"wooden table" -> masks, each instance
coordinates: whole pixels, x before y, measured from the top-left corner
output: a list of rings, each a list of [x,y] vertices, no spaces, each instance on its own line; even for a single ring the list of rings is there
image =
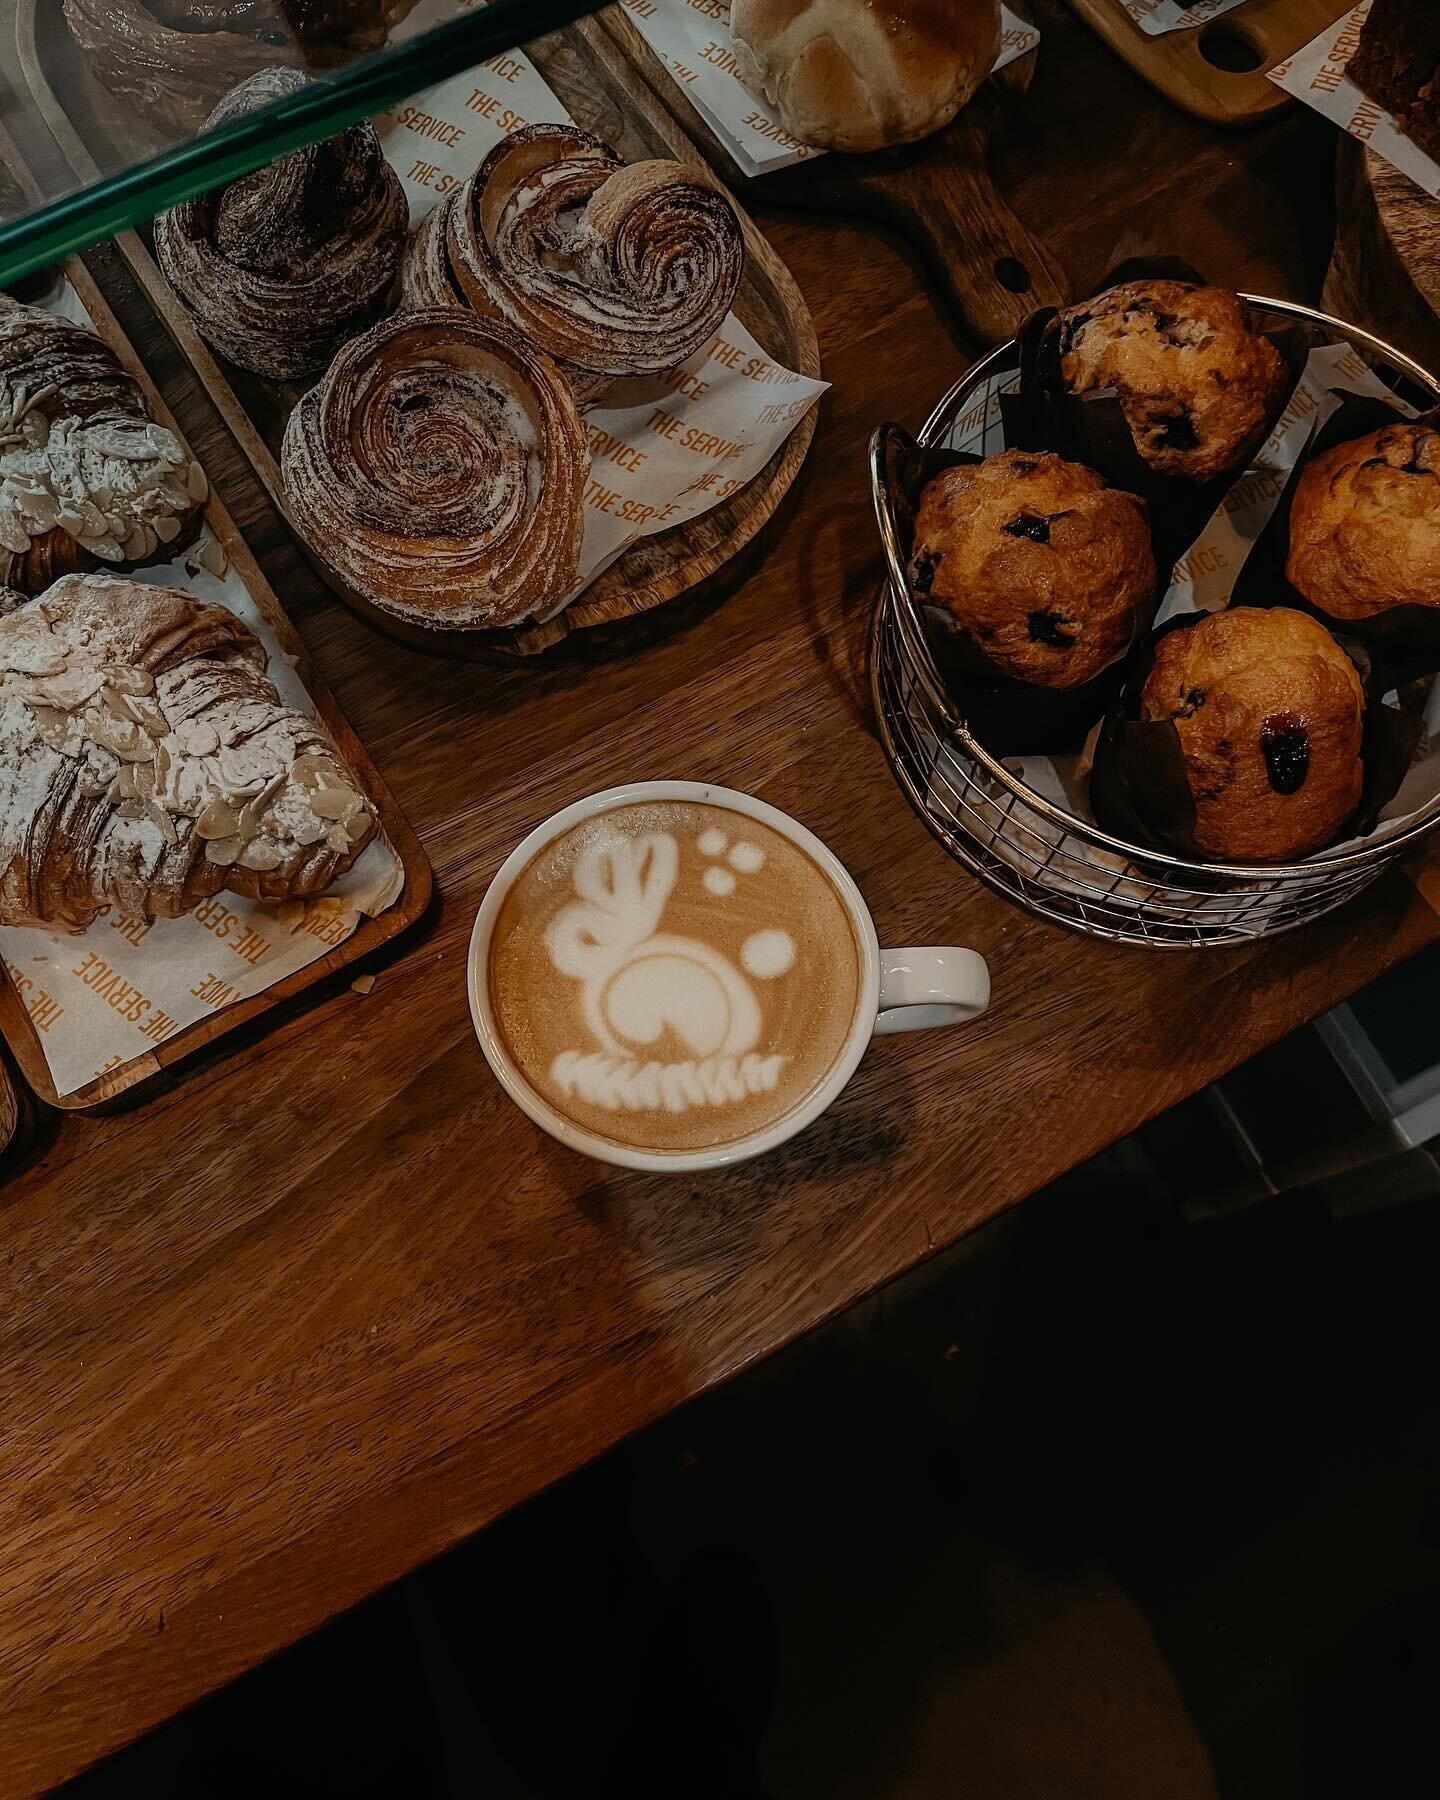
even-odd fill
[[[1343,915],[1244,954],[1167,956],[1106,948],[1027,919],[952,866],[897,797],[868,718],[861,652],[878,569],[862,461],[867,432],[887,413],[913,425],[964,357],[897,248],[870,233],[761,212],[814,308],[832,384],[810,462],[744,585],[661,641],[612,660],[569,659],[505,672],[450,666],[392,647],[320,592],[110,257],[96,268],[432,857],[442,900],[431,923],[395,951],[367,997],[338,986],[121,1117],[52,1120],[0,1198],[0,1794],[38,1791],[152,1724],[1034,1190],[1437,937],[1440,921],[1398,872]],[[522,832],[575,795],[642,774],[720,779],[774,800],[827,838],[855,873],[886,940],[969,942],[991,960],[995,1006],[968,1031],[881,1039],[834,1111],[784,1151],[733,1174],[690,1181],[630,1177],[571,1156],[530,1128],[489,1077],[468,1023],[463,968],[472,915],[490,875]],[[1175,249],[1227,282],[1313,300],[1326,264],[1328,232],[1298,226],[1329,190],[1330,128],[1298,113],[1254,137],[1220,137],[1168,110],[1059,8],[1042,0],[1042,69],[1001,161],[1002,186],[1083,286],[1126,253]]]

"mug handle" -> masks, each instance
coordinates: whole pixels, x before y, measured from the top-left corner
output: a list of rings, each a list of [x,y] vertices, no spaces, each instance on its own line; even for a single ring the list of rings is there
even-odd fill
[[[973,950],[955,947],[926,946],[880,950],[879,1008],[874,1030],[878,1034],[968,1022],[986,1009],[990,996],[990,976],[985,959]]]

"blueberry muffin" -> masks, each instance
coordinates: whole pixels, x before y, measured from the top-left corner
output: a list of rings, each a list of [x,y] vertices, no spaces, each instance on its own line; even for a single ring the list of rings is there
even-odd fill
[[[998,673],[1038,686],[1069,690],[1092,679],[1126,650],[1147,621],[1158,587],[1144,501],[1109,485],[1095,471],[1052,454],[1007,450],[980,462],[943,471],[928,483],[921,497],[910,570],[914,591],[946,611]]]
[[[1440,434],[1426,424],[1397,422],[1367,435],[1337,445],[1311,459],[1298,480],[1291,505],[1286,575],[1296,590],[1323,614],[1340,621],[1367,622],[1401,604],[1440,608]]]
[[[1286,363],[1272,342],[1251,329],[1244,306],[1234,293],[1173,279],[1124,283],[1058,314],[1060,369],[1065,391],[1074,396],[1114,389],[1139,457],[1155,472],[1196,482],[1209,481],[1241,465],[1264,439],[1287,377]]]
[[[1320,622],[1294,609],[1241,607],[1207,615],[1192,627],[1172,630],[1159,637],[1141,696],[1140,719],[1173,722],[1195,811],[1193,845],[1210,860],[1243,864],[1287,861],[1313,852],[1333,841],[1359,806],[1363,789],[1362,736],[1365,701],[1361,680],[1349,656]]]

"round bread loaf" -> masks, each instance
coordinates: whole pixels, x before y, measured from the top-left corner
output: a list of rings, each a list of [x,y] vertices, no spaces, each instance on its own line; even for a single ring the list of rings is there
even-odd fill
[[[998,53],[1000,38],[999,0],[733,0],[730,29],[743,82],[773,107],[786,130],[804,143],[831,150],[861,152],[919,140],[947,124],[987,77]]]
[[[998,672],[1034,685],[1067,690],[1093,679],[1128,648],[1147,616],[1157,585],[1145,505],[1134,496],[1107,485],[1099,473],[1054,455],[1009,449],[974,464],[948,468],[928,483],[920,501],[910,573],[915,589],[945,610]]]
[[[1316,851],[1333,841],[1360,803],[1364,776],[1361,750],[1365,695],[1352,660],[1321,623],[1294,609],[1238,607],[1207,615],[1192,627],[1169,631],[1159,639],[1141,697],[1141,718],[1174,724],[1194,807],[1193,842],[1205,856],[1227,863],[1283,862]]]
[[[1312,459],[1298,481],[1292,504],[1286,574],[1297,590],[1320,611],[1335,619],[1364,623],[1400,604],[1440,608],[1440,434],[1426,424],[1399,422],[1359,438],[1342,442]]]

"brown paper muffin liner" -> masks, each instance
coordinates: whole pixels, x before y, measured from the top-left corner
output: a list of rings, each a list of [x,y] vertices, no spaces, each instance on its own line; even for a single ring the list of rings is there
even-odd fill
[[[1133,656],[1118,704],[1105,721],[1096,745],[1091,776],[1091,802],[1099,825],[1116,836],[1204,861],[1213,860],[1195,841],[1195,807],[1179,737],[1172,720],[1148,721],[1140,718],[1141,696],[1154,662],[1155,647],[1169,631],[1191,629],[1209,614],[1198,611],[1166,621]],[[1360,751],[1364,774],[1361,802],[1330,841],[1364,835],[1374,828],[1381,810],[1398,791],[1421,739],[1423,724],[1415,696],[1403,695],[1388,704],[1384,697],[1394,689],[1390,673],[1355,640],[1333,633],[1360,673],[1366,699]]]
[[[1290,582],[1287,575],[1290,517],[1296,487],[1311,459],[1330,448],[1395,423],[1419,423],[1440,429],[1440,407],[1415,417],[1377,397],[1346,392],[1339,408],[1313,431],[1287,480],[1274,512],[1237,575],[1231,604],[1292,607],[1310,614],[1341,639],[1350,638],[1370,649],[1379,674],[1389,673],[1392,686],[1400,686],[1440,671],[1440,594],[1434,607],[1411,604],[1397,605],[1367,620],[1336,619],[1314,604]]]
[[[912,578],[911,587],[933,659],[948,691],[960,707],[969,731],[995,756],[1078,752],[1092,726],[1115,700],[1123,683],[1128,644],[1109,666],[1085,684],[1065,689],[1025,682],[998,668],[972,635],[959,626],[949,609],[929,599]],[[895,521],[907,570],[913,555],[915,519],[923,486],[946,468],[975,465],[985,459],[978,454],[944,449],[918,450],[904,493],[896,498]],[[1159,581],[1140,621],[1137,636],[1148,630],[1163,591]]]
[[[1007,445],[1029,450],[1047,449],[1097,469],[1114,485],[1141,496],[1149,507],[1152,541],[1164,591],[1175,565],[1195,542],[1235,481],[1244,473],[1285,409],[1304,370],[1315,333],[1300,325],[1263,331],[1284,358],[1289,374],[1259,427],[1229,470],[1211,481],[1199,484],[1155,472],[1138,453],[1117,393],[1112,388],[1077,396],[1066,392],[1060,370],[1059,311],[1046,307],[1028,317],[1017,336],[1020,354],[1020,389],[1000,399]],[[1128,260],[1111,271],[1089,297],[1130,281],[1164,279],[1206,284],[1204,277],[1189,264],[1172,257]]]

